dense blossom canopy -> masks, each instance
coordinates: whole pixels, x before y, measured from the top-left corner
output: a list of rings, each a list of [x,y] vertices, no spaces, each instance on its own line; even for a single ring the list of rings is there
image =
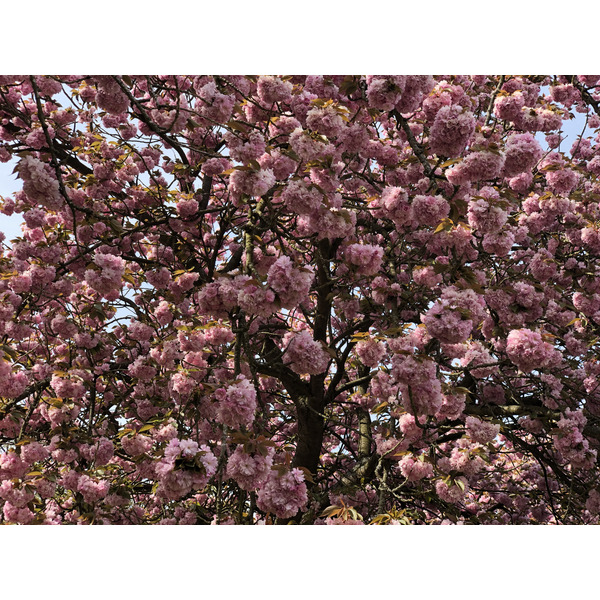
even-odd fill
[[[600,441],[600,182],[600,76],[14,76],[0,76],[0,161],[13,164],[23,190],[1,200],[2,213],[22,216],[22,237],[0,243],[0,523],[187,524],[230,523],[384,524],[423,523],[597,523],[600,507],[598,448]],[[591,133],[563,149],[560,126],[578,112]]]

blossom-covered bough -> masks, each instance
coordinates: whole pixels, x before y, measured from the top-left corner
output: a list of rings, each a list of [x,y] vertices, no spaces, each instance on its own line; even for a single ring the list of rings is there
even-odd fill
[[[3,76],[0,80],[0,161],[13,164],[23,190],[1,200],[4,215],[22,215],[22,237],[3,241],[0,262],[0,523],[46,524],[371,523],[597,523],[600,510],[600,486],[597,453],[600,440],[600,260],[600,76],[250,76]],[[589,128],[568,149],[561,146],[561,125],[578,112]]]

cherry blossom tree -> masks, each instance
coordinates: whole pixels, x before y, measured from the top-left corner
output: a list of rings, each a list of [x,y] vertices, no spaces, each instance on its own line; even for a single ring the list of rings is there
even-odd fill
[[[0,161],[13,164],[23,190],[1,200],[2,213],[23,216],[22,237],[0,242],[0,522],[31,524],[214,524],[597,523],[600,510],[598,448],[600,441],[600,182],[600,76],[0,76]],[[570,149],[562,146],[561,126],[578,112],[590,136],[580,135]]]

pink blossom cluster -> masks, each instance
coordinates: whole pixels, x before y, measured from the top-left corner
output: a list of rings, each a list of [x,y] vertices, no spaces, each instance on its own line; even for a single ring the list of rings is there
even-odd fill
[[[259,452],[251,453],[246,452],[242,446],[238,446],[228,459],[227,468],[227,477],[234,479],[241,488],[249,491],[258,489],[266,480],[270,474],[273,463],[274,450],[270,447],[265,454]]]
[[[252,130],[242,137],[228,133],[225,136],[228,146],[231,158],[241,163],[246,164],[253,160],[259,159],[264,153],[266,149],[266,144],[265,137],[258,131]]]
[[[366,275],[368,276],[377,274],[381,266],[384,251],[382,247],[374,245],[364,244],[351,244],[344,249],[344,256],[348,263],[356,267],[357,274]]]
[[[13,372],[12,370],[11,363],[1,358],[0,359],[0,396],[7,398],[14,398],[20,396],[25,390],[28,383],[28,379],[26,373],[23,371]]]
[[[577,185],[581,176],[570,168],[563,168],[565,169],[552,170],[545,173],[547,183],[552,191],[556,194],[562,196],[567,196]]]
[[[262,103],[270,105],[276,102],[289,102],[291,99],[293,87],[292,83],[275,76],[260,76],[257,82],[257,94]]]
[[[600,231],[597,227],[589,226],[582,229],[580,233],[582,243],[595,253],[600,253]],[[556,267],[554,264],[555,269],[556,271]]]
[[[156,307],[153,313],[154,316],[160,325],[164,327],[170,323],[173,319],[173,314],[170,307],[169,303],[165,300],[161,300]]]
[[[405,456],[399,461],[398,466],[402,474],[408,481],[413,482],[432,477],[434,473],[433,466],[431,463],[421,459],[422,455],[416,458],[413,456]]]
[[[266,317],[270,316],[277,309],[274,304],[276,297],[273,290],[263,285],[255,279],[245,275],[241,275],[237,277],[235,282],[237,290],[237,303],[246,313]]]
[[[367,98],[371,107],[388,111],[392,110],[400,100],[406,84],[406,76],[368,76],[366,80],[367,86]]]
[[[451,158],[459,156],[465,149],[471,137],[475,130],[475,120],[473,114],[459,105],[443,106],[437,113],[433,124],[430,130],[430,146],[433,153]]]
[[[434,415],[440,408],[442,403],[441,384],[437,377],[437,371],[435,363],[429,359],[422,360],[414,357],[396,353],[392,358],[392,368],[391,372],[393,379],[397,383],[402,396],[402,404],[406,411],[416,416],[421,415]]]
[[[301,180],[292,180],[285,188],[281,196],[286,208],[292,212],[301,215],[310,215],[319,209],[323,201],[323,196],[316,188],[310,187]]]
[[[596,464],[597,454],[597,449],[590,449],[590,442],[583,436],[583,431],[586,424],[587,420],[582,411],[566,409],[558,424],[559,433],[553,436],[553,442],[554,446],[561,454],[565,460],[572,464],[572,466],[578,469],[590,469]]]
[[[47,447],[38,442],[33,441],[21,446],[21,460],[30,465],[36,462],[46,459],[50,454]],[[103,454],[104,459],[104,446],[107,442],[113,445],[106,438],[102,438],[98,443],[98,451]],[[109,458],[106,462],[108,462]]]
[[[272,513],[279,518],[289,518],[294,516],[297,512],[305,507],[308,501],[307,491],[304,474],[300,469],[294,468],[284,473],[279,473],[278,469],[272,469],[267,478],[258,491],[257,498],[257,506],[263,511]]]
[[[308,111],[306,118],[306,126],[310,129],[329,138],[336,138],[342,132],[345,127],[345,123],[341,115],[332,104],[324,107],[316,106]]]
[[[557,265],[552,254],[549,250],[542,248],[533,256],[529,263],[529,269],[537,281],[544,282],[555,276],[557,272]],[[598,246],[598,251],[600,251],[600,243]]]
[[[386,355],[387,354],[385,346],[383,343],[375,339],[364,340],[359,341],[356,346],[356,353],[360,360],[365,366],[372,367],[377,367]]]
[[[217,459],[207,445],[198,445],[194,440],[181,440],[173,437],[169,442],[165,450],[164,458],[157,463],[155,470],[159,480],[157,495],[171,499],[176,500],[188,494],[193,490],[199,490],[203,488],[211,477],[217,472]],[[189,468],[175,468],[175,462],[180,458],[187,462]]]
[[[485,181],[495,179],[500,176],[504,165],[504,155],[499,152],[485,150],[469,153],[464,160],[447,171],[446,174],[448,181],[454,185],[462,185],[473,182]]]
[[[251,170],[242,170],[238,169],[233,172],[230,177],[230,183],[232,190],[238,193],[256,197],[262,197],[272,188],[276,180],[272,170],[268,169],[261,169],[257,171]]]
[[[399,228],[404,226],[410,223],[412,219],[412,212],[408,197],[406,190],[400,187],[388,186],[383,191],[380,198],[376,198],[371,204],[371,207],[375,209],[373,214],[381,218],[389,218]]]
[[[484,299],[470,288],[461,290],[451,285],[443,290],[441,296],[427,313],[421,316],[421,320],[425,325],[429,334],[442,342],[452,344],[463,342],[468,338],[474,327],[478,326],[486,316]]]
[[[237,303],[237,299],[239,291],[230,279],[222,277],[203,286],[196,295],[197,300],[198,310],[205,314],[213,316],[218,318],[223,317],[227,317],[227,311],[231,310]]]
[[[142,381],[150,381],[155,377],[157,370],[155,367],[148,363],[148,358],[139,355],[128,367],[127,370],[130,375]]]
[[[466,419],[466,429],[471,439],[475,442],[482,444],[486,444],[492,442],[500,432],[500,425],[487,422],[472,416],[468,416]]]
[[[465,495],[465,488],[468,488],[468,482],[466,478],[460,475],[455,482],[451,483],[443,480],[438,480],[435,486],[436,492],[440,498],[444,501],[452,504],[456,504],[462,501]],[[464,487],[459,486],[456,481],[460,481]]]
[[[593,515],[600,515],[600,492],[596,489],[592,489],[589,493],[588,497],[586,501],[586,509]]]
[[[424,100],[435,86],[435,81],[433,77],[429,75],[406,75],[404,89],[399,101],[396,104],[396,109],[402,113],[409,113],[418,110]]]
[[[503,177],[512,177],[531,170],[542,157],[542,149],[535,137],[530,133],[522,133],[520,134],[513,134],[507,139],[505,150],[505,161],[503,173]]]
[[[442,400],[440,408],[436,414],[436,418],[439,420],[449,419],[450,420],[456,420],[461,418],[465,409],[466,403],[466,394],[455,391],[451,393],[442,394]]]
[[[289,365],[292,370],[301,375],[315,375],[323,373],[326,371],[330,358],[319,341],[314,341],[309,331],[304,330],[299,332],[289,332],[284,335],[283,342],[286,347],[284,358],[284,362]]]
[[[249,427],[254,420],[257,407],[256,395],[256,391],[252,383],[242,375],[239,380],[226,388],[220,388],[214,393],[218,403],[216,416],[219,422],[234,429],[239,429],[243,427]]]
[[[223,123],[227,122],[231,117],[235,103],[235,98],[233,95],[225,94],[219,91],[214,81],[210,81],[201,87],[198,91],[198,99],[196,105],[199,114],[210,122]]]
[[[197,388],[198,386],[197,382],[185,372],[177,372],[172,376],[170,384],[171,389],[177,394],[181,400],[188,399]]]
[[[131,339],[138,341],[150,341],[154,334],[154,329],[148,325],[147,325],[135,320],[131,320],[128,325],[127,331]]]
[[[504,229],[494,233],[485,233],[482,244],[484,251],[498,257],[504,257],[508,255],[515,241],[515,234],[509,230]]]
[[[452,450],[449,457],[444,457],[440,458],[437,464],[438,468],[443,471],[449,473],[453,471],[461,473],[469,480],[476,478],[479,473],[485,469],[486,463],[478,454],[471,452],[472,446],[468,440],[462,438]]]
[[[95,99],[99,108],[106,111],[111,114],[119,114],[125,112],[129,107],[130,103],[127,95],[123,92],[118,83],[113,77],[107,76],[97,76],[95,78],[97,85],[97,91]]]
[[[310,134],[305,130],[301,128],[297,128],[291,134],[289,140],[290,147],[300,159],[304,161],[321,160],[334,155],[335,149],[333,145],[327,142],[326,138],[321,138]]]
[[[507,213],[502,207],[498,205],[499,195],[497,191],[492,188],[486,187],[479,191],[477,196],[472,198],[469,202],[468,209],[468,221],[470,226],[480,234],[493,233],[500,231],[507,221],[508,217]]]
[[[534,370],[556,365],[560,362],[562,357],[559,351],[554,348],[551,344],[543,340],[542,336],[539,332],[524,328],[524,329],[513,330],[508,334],[506,346],[506,351],[510,359],[521,371],[526,373]]]
[[[292,260],[287,256],[281,256],[272,265],[269,269],[267,278],[267,282],[270,287],[277,295],[283,308],[290,309],[295,307],[306,299],[312,283],[314,279],[314,274],[311,269],[294,267]]]
[[[193,199],[181,200],[176,204],[176,210],[179,216],[183,219],[188,219],[192,217],[197,213],[199,206],[198,200]]]
[[[60,194],[58,181],[55,174],[51,169],[49,165],[30,155],[20,159],[18,166],[19,177],[24,181],[23,187],[23,191],[31,201],[44,207],[50,210],[56,210],[61,207],[64,202]]]
[[[516,121],[521,114],[522,109],[525,105],[525,97],[522,92],[518,90],[509,95],[501,95],[496,98],[494,102],[494,115],[503,120],[510,121]]]
[[[23,487],[19,487],[14,481],[5,480],[0,483],[0,498],[12,506],[8,509],[11,513],[13,508],[23,508],[34,499],[34,494]],[[9,518],[10,521],[21,522],[18,518]]]
[[[212,177],[223,173],[231,168],[232,164],[230,160],[224,157],[220,158],[211,158],[205,161],[202,165],[201,169],[203,174]]]
[[[121,438],[121,445],[124,451],[131,456],[136,457],[149,452],[153,445],[153,439],[149,436],[141,434],[136,434],[132,435],[128,435]]]
[[[450,214],[450,206],[445,198],[440,195],[417,195],[413,200],[411,206],[413,219],[420,225],[435,226]]]
[[[86,390],[82,381],[76,377],[65,377],[53,375],[49,383],[59,398],[70,398],[79,399],[85,397]]]
[[[79,477],[77,485],[77,491],[81,493],[86,503],[94,503],[103,499],[108,493],[110,485],[109,481],[105,480],[94,480],[89,476],[84,474]]]
[[[35,517],[34,513],[26,506],[20,507],[15,505],[8,501],[4,503],[3,514],[7,522],[10,522],[22,524],[29,524]]]
[[[485,346],[480,341],[473,341],[468,343],[468,347],[463,355],[461,359],[461,365],[469,368],[469,372],[476,378],[484,378],[498,371],[498,366],[489,366],[477,368],[480,365],[493,365],[496,361]]]
[[[261,168],[272,170],[277,181],[287,181],[288,184],[292,182],[288,180],[288,177],[294,173],[299,164],[290,157],[276,149],[264,154],[258,159]]]
[[[104,254],[97,252],[94,258],[94,263],[98,269],[89,269],[85,271],[85,278],[90,287],[98,292],[108,299],[114,300],[118,297],[119,291],[122,285],[122,280],[125,270],[125,262],[121,257],[110,254]]]
[[[442,282],[442,278],[441,274],[436,273],[433,266],[425,266],[423,267],[415,267],[412,272],[413,278],[416,284],[425,286],[431,289],[435,288]]]
[[[22,460],[21,456],[13,451],[2,453],[0,453],[0,480],[19,478],[23,477],[28,470],[30,466],[26,461]]]
[[[336,206],[327,207],[322,205],[318,210],[307,217],[301,217],[298,221],[298,232],[304,235],[311,235],[316,234],[318,240],[325,239],[333,240],[336,239],[343,239],[352,236],[354,233],[357,220],[356,213],[345,209],[341,209]]]
[[[97,466],[103,466],[109,463],[114,455],[114,443],[106,437],[102,436],[94,444],[82,444],[80,448],[80,453],[91,463],[93,463]],[[40,445],[40,449],[36,448],[35,455],[35,461],[48,457],[48,450]]]

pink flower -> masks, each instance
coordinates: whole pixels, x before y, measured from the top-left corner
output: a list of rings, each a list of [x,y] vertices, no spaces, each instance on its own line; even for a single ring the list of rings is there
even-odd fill
[[[203,163],[201,170],[206,176],[212,177],[223,173],[227,170],[231,168],[232,163],[228,159],[224,157],[225,158],[212,158]]]
[[[127,370],[130,375],[137,378],[141,381],[148,381],[154,378],[157,372],[156,368],[146,363],[144,357],[140,356],[135,359],[134,362],[129,365]]]
[[[426,325],[428,333],[442,342],[452,344],[463,342],[468,338],[473,328],[480,324],[485,316],[485,301],[477,293],[470,289],[460,290],[452,286],[444,289],[440,298],[426,314],[421,316],[421,321]]]
[[[475,120],[472,113],[467,111],[460,106],[456,105],[442,107],[438,112],[430,131],[430,144],[432,152],[436,154],[446,156],[452,158],[458,156],[463,152],[475,129]]]
[[[256,396],[256,391],[252,383],[243,376],[240,376],[239,381],[231,385],[224,389],[217,390],[215,395],[218,400],[217,417],[219,422],[234,429],[239,429],[243,427],[249,427],[254,420],[257,407]]]
[[[551,190],[556,194],[562,196],[568,195],[578,184],[580,177],[577,173],[572,170],[567,168],[553,171],[549,171],[545,173],[546,179]]]
[[[485,151],[473,152],[466,157],[464,161],[448,170],[446,174],[448,181],[454,185],[462,185],[466,183],[490,180],[495,179],[500,176],[504,163],[504,156],[498,152]]]
[[[263,196],[274,185],[276,180],[272,170],[268,169],[262,169],[258,171],[249,171],[235,170],[230,177],[230,184],[233,190],[239,193],[257,197]]]
[[[513,121],[517,120],[521,113],[522,108],[525,106],[525,97],[521,91],[514,91],[511,95],[505,96],[499,96],[495,99],[494,106],[494,114],[500,119],[509,121]]]
[[[482,444],[486,444],[493,441],[499,433],[500,429],[500,425],[486,422],[472,416],[468,416],[466,419],[466,428],[469,435],[473,441]]]
[[[188,219],[192,217],[197,213],[199,206],[199,202],[193,199],[187,200],[180,200],[176,205],[176,209],[179,215],[183,219]]]
[[[506,351],[511,361],[522,371],[526,373],[533,370],[555,365],[560,362],[561,358],[560,352],[542,338],[541,334],[527,329],[520,329],[518,330],[512,330],[507,337]]]
[[[486,187],[479,191],[478,196],[474,197],[469,203],[468,210],[468,219],[469,225],[479,233],[497,233],[504,225],[507,221],[508,217],[507,212],[500,206],[496,204],[499,200],[499,196],[497,192],[491,188]]]
[[[98,90],[96,96],[96,100],[98,107],[112,114],[119,114],[124,112],[128,109],[130,104],[129,100],[117,82],[111,76],[95,76]]]
[[[319,342],[313,340],[309,331],[305,330],[297,333],[289,332],[284,336],[283,343],[288,345],[284,356],[284,360],[294,372],[302,375],[306,374],[313,375],[324,373],[327,368],[330,358]]]
[[[235,103],[235,96],[226,94],[219,91],[214,81],[207,83],[198,90],[198,99],[196,107],[202,117],[205,117],[209,122],[226,123],[231,117]]]
[[[430,196],[418,195],[413,199],[412,206],[412,213],[416,222],[421,225],[434,226],[449,215],[450,211],[450,207],[447,201],[440,195]]]
[[[269,269],[267,279],[267,283],[277,294],[280,300],[282,307],[288,309],[296,307],[307,298],[314,276],[312,270],[305,268],[295,268],[291,260],[288,256],[282,256],[273,263]]]
[[[507,141],[505,149],[505,161],[503,175],[506,177],[513,177],[522,173],[530,171],[542,157],[542,150],[538,142],[531,133],[524,133],[520,134],[512,134]]]
[[[21,159],[18,164],[18,169],[19,177],[24,181],[23,190],[28,197],[36,204],[40,204],[46,208],[52,210],[56,210],[61,207],[64,201],[59,191],[59,185],[54,172],[49,165],[30,155]]]
[[[9,502],[4,503],[3,511],[4,517],[6,521],[11,522],[23,524],[28,524],[33,520],[35,516],[33,512],[27,507],[17,507]]]
[[[82,381],[75,379],[65,378],[53,375],[50,384],[53,389],[60,398],[73,398],[77,399],[82,398],[85,396],[86,391]]]
[[[367,98],[371,107],[388,111],[392,110],[400,100],[406,83],[406,76],[367,76]]]
[[[466,478],[461,476],[457,478],[453,484],[450,484],[443,480],[437,480],[435,488],[438,495],[443,501],[454,504],[458,503],[463,500],[465,491],[468,486],[468,482]],[[462,485],[458,485],[457,481],[460,481]]]
[[[307,113],[306,122],[307,126],[312,130],[317,132],[330,138],[338,136],[345,127],[345,123],[340,113],[336,110],[334,106],[330,105],[325,107],[316,106]]]
[[[264,104],[271,105],[276,102],[286,102],[290,100],[292,95],[293,85],[288,81],[284,81],[278,77],[270,76],[260,76],[257,82],[257,94],[259,98]]]
[[[588,498],[586,502],[586,508],[592,515],[596,515],[600,514],[600,493],[597,489],[592,489],[589,493]]]
[[[373,245],[363,244],[352,244],[347,246],[344,252],[344,256],[348,262],[356,267],[356,273],[369,276],[377,274],[381,266],[384,251],[382,247]]]
[[[426,478],[432,477],[434,473],[432,464],[411,456],[405,456],[400,461],[398,465],[403,476],[407,478],[411,482],[420,480]]]
[[[229,457],[227,465],[227,477],[234,479],[241,488],[249,491],[256,490],[263,484],[270,474],[273,461],[274,450],[270,447],[265,456],[259,452],[251,454],[246,453],[242,446],[238,446],[232,455]]]
[[[299,469],[295,468],[281,475],[277,470],[271,470],[266,481],[262,485],[258,491],[257,500],[257,505],[260,510],[272,513],[279,518],[290,518],[306,506],[308,499],[306,484],[304,482],[304,473]]]
[[[293,180],[286,185],[281,197],[287,209],[300,215],[309,215],[317,211],[323,202],[323,196],[316,188],[307,186],[302,180]]]
[[[379,364],[386,354],[386,350],[384,344],[374,339],[357,342],[356,349],[356,353],[363,364],[370,367],[377,367]]]
[[[392,376],[398,384],[402,399],[402,404],[405,410],[414,416],[435,414],[440,408],[442,403],[441,384],[437,377],[436,367],[434,362],[430,360],[418,360],[411,356],[406,356],[402,354],[395,354],[392,358]]]

